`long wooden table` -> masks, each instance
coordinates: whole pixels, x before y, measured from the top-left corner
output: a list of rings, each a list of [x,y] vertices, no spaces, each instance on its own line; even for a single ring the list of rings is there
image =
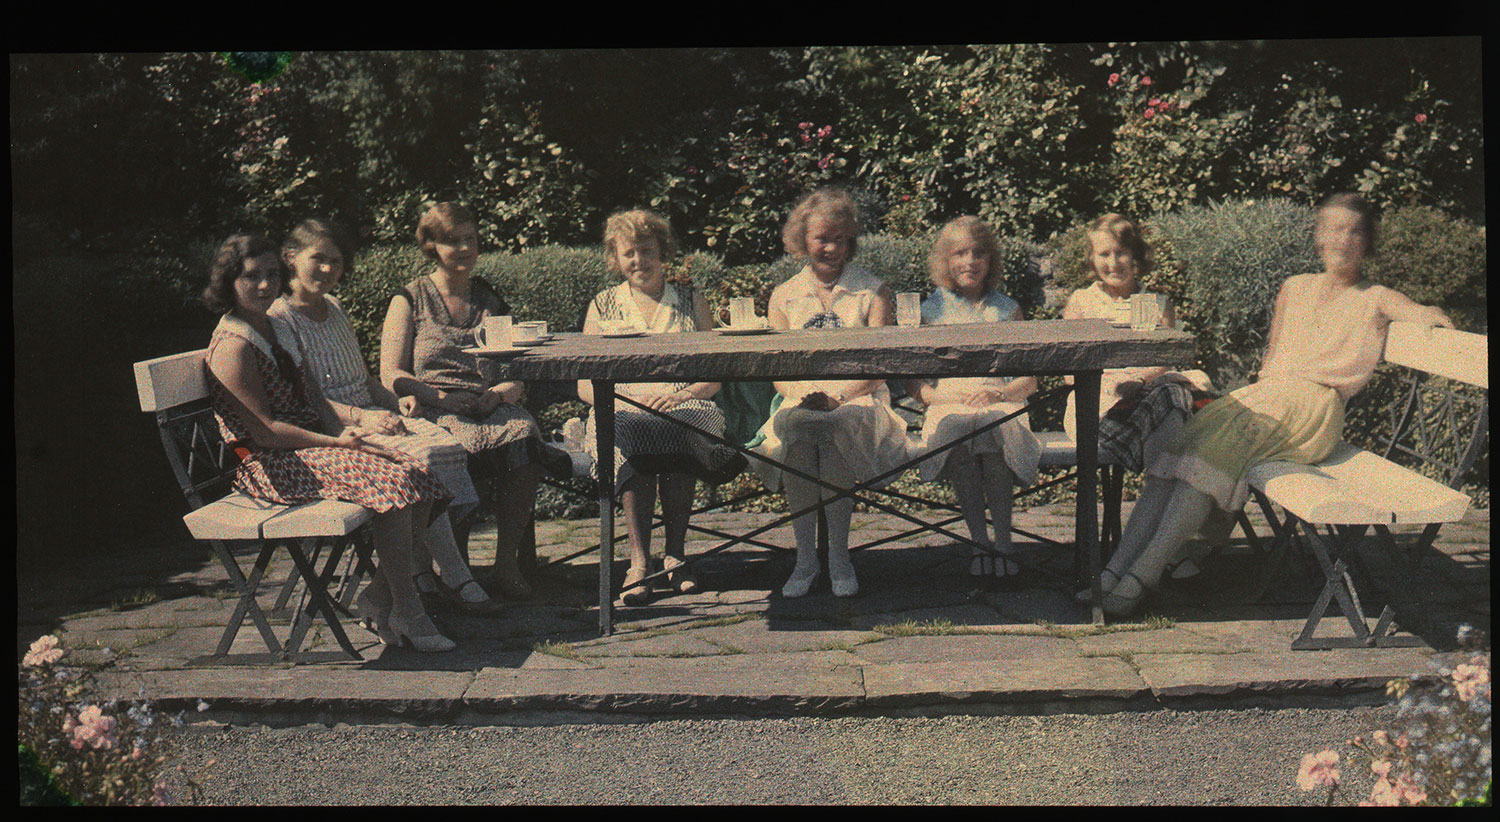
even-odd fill
[[[1068,375],[1074,378],[1078,427],[1076,545],[1088,555],[1094,623],[1103,623],[1099,579],[1101,563],[1097,506],[1099,376],[1104,369],[1149,366],[1183,367],[1193,361],[1194,337],[1171,329],[1138,331],[1097,320],[1051,320],[960,325],[779,331],[755,335],[729,335],[714,331],[619,338],[563,333],[550,342],[502,362],[508,378],[530,381],[592,380],[595,400],[597,454],[612,454],[617,383],[824,379],[895,379],[968,376]],[[613,462],[605,458],[598,464],[601,527],[599,589],[601,634],[612,633],[614,535]]]

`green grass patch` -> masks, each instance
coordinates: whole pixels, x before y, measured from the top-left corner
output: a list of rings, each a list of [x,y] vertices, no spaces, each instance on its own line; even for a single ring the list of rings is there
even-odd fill
[[[531,647],[533,652],[549,655],[574,661],[582,662],[584,659],[577,649],[568,643],[552,641],[534,643]]]
[[[111,610],[117,612],[145,606],[160,601],[160,597],[154,589],[140,589],[123,599],[111,601]]]

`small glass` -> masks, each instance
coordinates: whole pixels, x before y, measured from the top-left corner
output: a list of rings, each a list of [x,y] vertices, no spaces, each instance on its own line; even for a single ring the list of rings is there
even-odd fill
[[[896,294],[896,314],[897,324],[902,327],[915,327],[921,325],[921,294],[913,292],[904,292]]]
[[[1165,313],[1167,296],[1163,294],[1145,293],[1138,293],[1130,296],[1130,323],[1132,330],[1153,330],[1159,327],[1163,322]]]
[[[730,328],[744,328],[754,326],[756,321],[755,302],[753,297],[734,297],[729,300],[730,314]]]

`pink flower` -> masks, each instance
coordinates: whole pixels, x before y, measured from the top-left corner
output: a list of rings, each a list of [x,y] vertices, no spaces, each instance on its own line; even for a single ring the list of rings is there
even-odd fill
[[[117,725],[117,720],[113,717],[103,714],[100,708],[91,704],[80,711],[76,720],[70,715],[64,719],[63,731],[72,735],[70,744],[74,749],[81,749],[86,745],[95,749],[112,748],[116,745],[116,740],[112,733]]]
[[[1427,118],[1426,113],[1419,113],[1415,115],[1414,119],[1416,123],[1421,124],[1426,122]]]
[[[23,665],[30,666],[49,665],[61,659],[65,653],[58,645],[58,641],[55,635],[46,635],[31,643],[28,651],[23,659]]]
[[[904,194],[901,197],[902,201],[905,202],[910,200],[910,195]]]
[[[1482,691],[1487,694],[1490,689],[1490,674],[1487,668],[1468,664],[1459,664],[1453,671],[1452,678],[1459,697],[1462,701],[1467,702],[1471,701]]]
[[[1380,779],[1387,779],[1393,763],[1386,761],[1374,761],[1371,766],[1372,772],[1377,775]]]
[[[686,171],[691,175],[695,175],[699,173],[697,168],[694,166],[689,166]]]
[[[1156,107],[1161,105],[1162,101],[1158,98],[1152,98],[1148,103],[1149,106]]]
[[[1427,794],[1413,783],[1408,776],[1403,774],[1396,780],[1395,790],[1403,801],[1410,805],[1418,805],[1427,798]]]
[[[1143,76],[1140,81],[1140,85],[1145,86],[1149,86],[1153,83],[1149,76]]]
[[[834,157],[834,154],[830,154],[819,160],[818,165],[820,169],[826,169],[831,163]]]
[[[1111,73],[1108,78],[1108,85],[1112,87],[1118,83],[1121,78],[1120,74],[1116,73]]]
[[[803,144],[807,144],[811,142],[811,137],[805,133],[801,135],[801,140]]]
[[[1400,798],[1394,786],[1385,777],[1376,781],[1372,788],[1369,801],[1370,806],[1388,807],[1399,806]]]
[[[816,133],[819,138],[825,138],[830,137],[833,131],[831,125],[826,125],[821,128]]]
[[[807,122],[805,121],[798,124],[798,128],[804,131],[812,128],[814,124],[811,122]]]
[[[1317,754],[1309,754],[1303,757],[1296,779],[1297,786],[1304,791],[1310,791],[1319,786],[1334,786],[1340,782],[1339,755],[1331,750],[1325,750]]]
[[[1155,109],[1148,108],[1143,114],[1144,119],[1149,119],[1153,118],[1156,112]]]

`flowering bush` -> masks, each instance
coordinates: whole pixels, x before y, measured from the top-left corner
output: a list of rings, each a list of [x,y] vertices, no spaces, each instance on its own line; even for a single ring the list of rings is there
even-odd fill
[[[165,760],[156,730],[159,721],[181,726],[181,714],[164,719],[156,714],[146,699],[123,704],[90,700],[88,696],[89,671],[59,666],[66,654],[55,636],[47,635],[32,643],[18,670],[18,745],[22,771],[22,804],[164,805],[172,801],[158,773]]]
[[[1377,777],[1368,798],[1358,803],[1363,806],[1490,804],[1492,762],[1490,653],[1473,651],[1467,661],[1438,670],[1436,687],[1425,687],[1421,678],[1391,680],[1386,691],[1398,699],[1396,727],[1353,738],[1349,743],[1369,758],[1371,771]],[[1304,756],[1295,780],[1302,792],[1327,787],[1329,805],[1341,787],[1340,755],[1331,749]],[[1460,629],[1461,642],[1473,631],[1466,626]]]

